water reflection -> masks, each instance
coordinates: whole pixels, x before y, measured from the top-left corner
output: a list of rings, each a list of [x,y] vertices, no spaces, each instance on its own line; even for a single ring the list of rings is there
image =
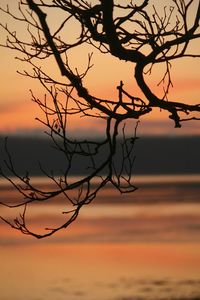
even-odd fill
[[[199,272],[200,267],[199,254],[200,247],[196,245],[154,244],[89,244],[85,245],[81,244],[69,245],[38,244],[31,247],[25,247],[1,248],[1,271],[0,278],[2,286],[1,289],[1,299],[14,299],[18,300],[33,299],[47,299],[51,300],[60,299],[94,299],[98,300],[103,299],[138,299],[190,299],[199,296],[200,277]]]
[[[144,187],[140,189],[134,195],[124,198],[115,193],[110,189],[105,189],[93,204],[84,208],[77,222],[71,225],[68,231],[63,231],[55,236],[42,240],[37,240],[31,237],[27,237],[7,227],[4,223],[0,222],[0,250],[1,262],[0,283],[1,287],[0,294],[0,300],[60,300],[69,299],[98,300],[102,299],[111,300],[119,300],[194,299],[200,299],[200,206],[199,202],[200,188],[200,181],[190,179],[186,181],[177,177],[170,184],[168,180],[160,182],[142,179],[137,183]],[[62,199],[58,204],[52,203],[46,206],[42,205],[34,205],[31,217],[31,226],[39,227],[40,223],[45,224],[59,221],[63,207]],[[0,198],[15,201],[17,196],[16,192],[9,189],[5,184],[1,186]],[[1,207],[1,213],[10,214],[6,209]]]

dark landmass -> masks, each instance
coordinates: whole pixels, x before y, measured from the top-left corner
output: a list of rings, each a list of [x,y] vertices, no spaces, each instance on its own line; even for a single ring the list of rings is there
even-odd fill
[[[186,137],[142,137],[137,140],[135,146],[135,163],[134,174],[196,174],[200,173],[200,136]],[[43,175],[39,165],[39,162],[47,172],[53,170],[55,174],[60,174],[67,162],[63,154],[53,148],[53,142],[47,138],[16,137],[17,136],[8,138],[8,147],[17,171],[22,175],[24,175],[28,169],[30,175]],[[78,157],[74,157],[74,165],[73,174],[77,175],[85,172],[88,163],[85,159],[85,164],[78,159]],[[5,145],[5,137],[0,136],[0,166],[4,165],[3,161],[6,157],[4,143]],[[101,161],[102,157],[100,154],[97,160]],[[4,167],[6,174],[8,173]],[[104,154],[107,153],[105,149]]]

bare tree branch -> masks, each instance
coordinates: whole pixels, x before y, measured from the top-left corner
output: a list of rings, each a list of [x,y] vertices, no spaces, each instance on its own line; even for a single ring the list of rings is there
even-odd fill
[[[200,3],[195,0],[172,0],[168,7],[164,4],[162,8],[152,4],[152,0],[145,0],[136,5],[133,1],[127,1],[122,4],[115,0],[88,1],[84,0],[53,0],[49,1],[39,0],[19,0],[18,12],[12,12],[9,7],[0,7],[0,12],[10,17],[15,22],[20,22],[27,26],[27,37],[23,39],[18,32],[12,30],[10,25],[0,23],[1,27],[7,35],[7,39],[1,46],[19,52],[18,59],[28,64],[32,71],[17,71],[23,76],[38,80],[46,92],[43,99],[39,98],[31,91],[32,100],[38,105],[44,115],[43,119],[36,118],[46,127],[46,132],[53,142],[55,148],[65,156],[65,165],[60,176],[56,176],[52,173],[47,173],[41,164],[40,169],[53,185],[52,189],[48,190],[35,186],[28,173],[23,176],[19,175],[14,165],[7,142],[5,144],[5,151],[7,155],[4,165],[13,176],[7,176],[2,166],[0,172],[19,192],[22,196],[22,201],[16,204],[0,203],[8,207],[22,207],[22,213],[12,221],[0,217],[12,227],[19,230],[23,233],[40,238],[49,236],[60,230],[69,226],[77,217],[82,207],[95,199],[102,188],[109,184],[113,186],[121,193],[133,192],[136,188],[133,182],[134,160],[135,162],[134,146],[137,139],[136,132],[138,121],[145,115],[158,108],[168,112],[169,118],[173,120],[175,127],[181,127],[182,122],[200,119],[200,101],[192,105],[188,100],[178,101],[170,98],[170,89],[173,85],[172,74],[172,64],[174,60],[183,58],[198,59],[200,54],[192,52],[191,44],[197,41],[200,36],[199,24],[200,16]],[[116,98],[106,99],[91,93],[88,88],[86,79],[93,66],[93,53],[98,51],[103,57],[105,53],[115,57],[125,63],[128,62],[132,65],[133,77],[144,96],[139,97],[133,92],[127,91],[122,78],[118,79],[120,84],[116,87],[118,94]],[[27,220],[27,212],[35,201],[43,203],[62,196],[66,199],[67,207],[63,214],[64,218],[60,225],[50,228],[41,233],[37,233],[29,227]],[[101,119],[104,127],[104,137],[100,139],[74,139],[69,136],[68,128],[71,116],[81,117],[83,121],[88,118],[94,118]],[[156,92],[152,90],[148,84],[147,76],[152,74],[153,68],[158,64],[164,66],[163,76],[158,84],[163,86],[163,97],[158,96]],[[80,54],[84,46],[90,47],[84,69],[71,64],[70,55],[73,50],[78,49]],[[48,73],[40,65],[41,60],[45,64],[53,59],[61,75],[61,79]],[[85,173],[72,181],[74,163],[78,158],[85,168]],[[136,126],[131,135],[127,136],[125,121],[136,120]],[[57,26],[51,22],[51,12],[60,15],[60,22]],[[76,25],[73,33],[71,29],[71,23]],[[99,156],[103,157],[100,162]]]

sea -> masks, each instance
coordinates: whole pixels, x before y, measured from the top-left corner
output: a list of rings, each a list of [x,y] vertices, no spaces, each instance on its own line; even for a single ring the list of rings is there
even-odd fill
[[[135,192],[123,195],[109,186],[104,188],[92,203],[83,207],[77,220],[67,228],[48,238],[40,239],[25,235],[17,231],[1,220],[0,221],[0,300],[163,300],[200,300],[200,174],[163,174],[161,175],[139,175],[134,177],[135,184],[138,188]],[[43,204],[37,203],[27,212],[27,216],[30,220],[30,225],[37,229],[55,225],[63,220],[63,201]],[[21,197],[18,193],[7,181],[0,179],[0,202],[16,203]],[[14,218],[21,212],[0,205],[0,215],[9,218]],[[45,178],[35,177],[35,182],[47,187],[48,183]]]

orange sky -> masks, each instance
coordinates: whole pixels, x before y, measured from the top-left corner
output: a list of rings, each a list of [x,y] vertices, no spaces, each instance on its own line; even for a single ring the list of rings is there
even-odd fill
[[[23,71],[27,67],[13,57],[17,54],[5,48],[0,48],[0,63],[1,67],[0,80],[0,133],[21,131],[25,132],[34,129],[40,128],[40,124],[34,120],[40,113],[36,105],[31,100],[31,95],[29,90],[32,89],[37,97],[43,97],[45,92],[38,82],[21,76],[16,73],[16,69]],[[141,95],[134,81],[133,74],[134,70],[131,64],[122,62],[115,58],[112,58],[108,55],[102,55],[95,53],[93,60],[95,66],[88,75],[85,83],[88,83],[89,89],[92,93],[97,93],[97,96],[102,97],[116,98],[117,94],[116,87],[122,79],[129,92]],[[173,64],[173,73],[174,85],[169,98],[174,101],[185,101],[191,103],[199,103],[200,79],[200,67],[197,59],[191,59],[189,60],[180,60]],[[173,123],[169,121],[167,114],[163,114],[157,109],[150,115],[143,117],[140,127],[142,134],[200,134],[198,122],[192,122],[189,124],[184,124],[183,128],[177,130],[172,133]],[[161,70],[158,66],[152,75],[148,80],[151,86],[158,91],[157,84],[161,77]],[[86,65],[87,51],[81,54],[76,51],[72,59],[74,67],[79,66],[83,61]],[[92,119],[92,124],[85,119],[82,123],[82,129],[88,130],[95,123],[96,130],[101,131],[102,124]],[[72,119],[72,129],[79,130],[80,121]],[[47,66],[52,74],[57,73],[56,66]],[[24,34],[24,29],[20,25],[17,29]],[[199,44],[194,45],[195,50],[200,51]],[[5,4],[8,3],[13,5],[12,0],[5,0]],[[1,38],[0,42],[3,41],[4,36],[0,30]],[[6,21],[3,16],[2,22]],[[10,23],[12,27],[12,21]]]

